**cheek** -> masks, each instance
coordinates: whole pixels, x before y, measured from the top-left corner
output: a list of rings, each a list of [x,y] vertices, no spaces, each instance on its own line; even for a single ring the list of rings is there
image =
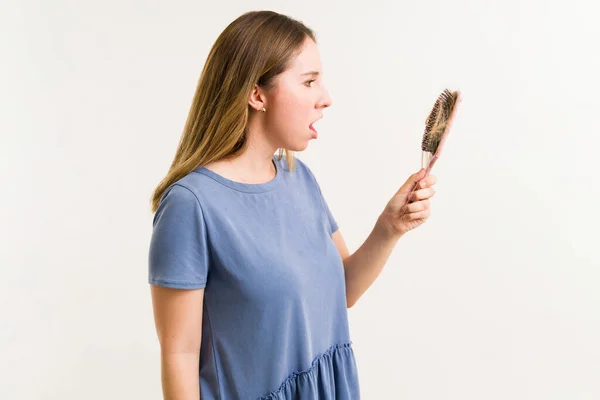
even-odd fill
[[[291,138],[309,131],[309,127],[310,123],[315,116],[315,111],[310,107],[314,107],[314,103],[308,91],[303,91],[303,87],[293,91],[291,87],[285,87],[280,90],[274,99],[274,103],[272,107],[273,112],[271,122],[271,127],[277,136]]]
[[[275,124],[286,130],[298,130],[306,128],[307,130],[310,123],[311,112],[309,103],[303,99],[296,97],[291,97],[291,96],[279,102],[276,112]]]

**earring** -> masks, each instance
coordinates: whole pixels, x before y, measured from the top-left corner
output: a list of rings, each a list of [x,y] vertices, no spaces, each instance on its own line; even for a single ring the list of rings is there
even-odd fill
[[[264,113],[266,112],[266,109],[263,107],[261,111]]]

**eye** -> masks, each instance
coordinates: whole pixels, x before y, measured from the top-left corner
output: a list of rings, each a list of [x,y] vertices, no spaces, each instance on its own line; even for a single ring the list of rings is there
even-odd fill
[[[315,80],[310,80],[308,81],[307,81],[304,83],[308,85],[306,86],[312,87],[311,85],[314,81],[315,83]]]

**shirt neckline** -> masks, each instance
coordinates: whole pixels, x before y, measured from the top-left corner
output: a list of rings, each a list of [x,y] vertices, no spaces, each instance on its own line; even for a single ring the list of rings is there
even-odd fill
[[[276,188],[281,180],[281,175],[282,175],[279,164],[273,155],[272,160],[276,170],[276,174],[274,178],[267,182],[258,184],[252,184],[239,182],[231,180],[205,167],[200,167],[194,170],[194,171],[202,174],[212,179],[225,186],[238,191],[250,193],[260,193],[270,191]]]

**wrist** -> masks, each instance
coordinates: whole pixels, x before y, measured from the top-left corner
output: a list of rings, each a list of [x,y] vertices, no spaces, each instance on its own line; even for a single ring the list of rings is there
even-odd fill
[[[397,241],[403,236],[405,232],[402,232],[397,229],[391,224],[389,223],[389,219],[381,215],[378,219],[375,225],[374,229],[374,233],[379,237],[387,241]]]

